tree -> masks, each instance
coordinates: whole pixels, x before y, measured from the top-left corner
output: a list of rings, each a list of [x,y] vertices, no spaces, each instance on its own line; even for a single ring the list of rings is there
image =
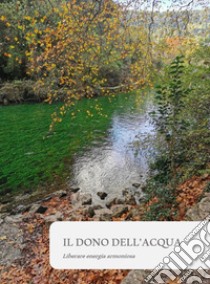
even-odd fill
[[[162,66],[180,53],[184,54],[188,52],[189,61],[199,40],[195,37],[196,31],[192,24],[196,17],[196,2],[188,0],[174,1],[167,10],[162,1],[150,0],[146,2],[142,0],[133,0],[115,1],[111,0],[83,1],[74,0],[70,1],[45,0],[39,1],[22,0],[18,1],[11,0],[10,2],[1,4],[0,23],[2,29],[1,46],[1,73],[3,78],[10,79],[27,77],[33,78],[37,83],[35,92],[44,87],[49,94],[48,102],[63,99],[66,105],[70,105],[74,99],[85,96],[90,97],[116,91],[126,91],[140,88],[150,83],[151,75],[155,73],[157,66]],[[203,25],[199,23],[199,28],[203,31]],[[210,10],[206,9],[206,16]],[[199,1],[200,6],[204,1]],[[164,7],[165,11],[161,11]]]
[[[0,41],[1,42],[0,49],[0,72],[1,78],[8,79],[15,79],[27,77],[27,73],[28,57],[30,53],[31,42],[34,37],[38,42],[43,30],[49,25],[53,28],[57,21],[53,14],[53,7],[56,6],[57,0],[50,0],[52,1],[42,0],[41,3],[37,0],[33,1],[26,0],[18,1],[11,0],[0,4],[0,26],[1,30]]]
[[[185,67],[184,64],[183,56],[179,56],[170,64],[168,72],[168,81],[164,84],[157,86],[157,92],[156,99],[158,103],[157,114],[158,112],[158,128],[161,134],[163,134],[167,143],[167,152],[166,152],[169,162],[170,168],[171,182],[171,186],[172,190],[176,190],[177,182],[177,169],[179,164],[179,160],[180,152],[183,148],[182,140],[185,135],[187,124],[182,115],[183,109],[185,108],[185,104],[184,100],[186,96],[190,94],[191,90],[190,88],[186,88],[183,82],[183,76]]]
[[[82,98],[83,96],[90,97],[101,94],[106,94],[112,91],[125,91],[135,89],[142,85],[149,80],[148,73],[148,68],[150,68],[150,62],[146,56],[147,48],[143,43],[147,40],[146,31],[132,26],[130,22],[128,25],[127,19],[123,19],[121,7],[110,0],[95,3],[95,1],[82,1],[78,6],[78,2],[74,0],[53,9],[54,17],[60,19],[54,27],[48,25],[42,31],[41,37],[37,40],[37,34],[32,33],[30,37],[30,49],[28,69],[28,76],[30,76],[39,82],[39,87],[45,86],[49,92],[48,101],[50,102],[62,99],[65,103],[65,107],[73,104],[74,100]],[[54,113],[54,122],[60,121],[65,112],[64,108],[61,106],[59,117]]]

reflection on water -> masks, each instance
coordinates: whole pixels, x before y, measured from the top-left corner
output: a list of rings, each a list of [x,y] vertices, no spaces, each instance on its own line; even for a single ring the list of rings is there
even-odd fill
[[[96,193],[100,191],[104,191],[112,197],[119,196],[122,194],[122,190],[126,188],[131,188],[133,183],[139,183],[143,185],[148,175],[148,161],[153,149],[152,141],[154,140],[155,134],[154,127],[148,113],[151,109],[151,104],[149,101],[140,108],[142,109],[128,110],[129,109],[119,112],[121,113],[116,112],[113,114],[111,126],[108,130],[106,138],[102,141],[95,141],[91,148],[86,150],[83,154],[77,156],[73,165],[73,184],[81,188],[81,191],[91,193],[98,200]]]

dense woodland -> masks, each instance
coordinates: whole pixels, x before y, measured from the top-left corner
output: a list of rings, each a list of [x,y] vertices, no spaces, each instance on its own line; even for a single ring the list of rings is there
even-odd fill
[[[69,111],[74,114],[78,101],[96,98],[118,96],[136,93],[141,97],[141,91],[152,93],[154,109],[150,114],[155,126],[161,144],[151,165],[151,174],[144,189],[145,197],[138,215],[133,220],[184,220],[188,209],[199,202],[206,193],[210,192],[210,36],[209,32],[210,18],[210,10],[209,1],[201,0],[148,1],[138,0],[88,0],[59,1],[55,0],[9,0],[0,2],[0,105],[0,112],[14,104],[35,103],[57,105],[56,109],[49,116],[47,136],[52,136],[58,124],[62,125]],[[102,283],[120,283],[127,273],[119,271],[89,272],[57,272],[50,268],[47,260],[48,231],[43,220],[36,214],[24,228],[27,238],[29,233],[42,243],[40,256],[36,248],[27,257],[28,267],[11,266],[8,271],[2,270],[3,283],[14,283],[14,275],[18,274],[19,283]],[[7,146],[3,146],[0,161],[0,191],[4,193],[17,192],[18,187],[24,189],[25,177],[9,179],[13,172],[7,168],[8,161],[4,152]],[[43,204],[48,207],[53,206],[57,210],[61,210],[62,204],[56,198]],[[48,177],[37,171],[36,180],[48,187]],[[112,220],[130,220],[129,210],[123,215]],[[97,103],[93,103],[95,112],[102,112]],[[6,145],[2,130],[0,139],[1,145]],[[60,171],[55,174],[60,177],[65,167],[60,167]],[[78,220],[93,220],[85,215]],[[68,211],[66,200],[62,200],[64,208]],[[84,109],[88,116],[93,116],[91,111]],[[37,268],[36,262],[43,265],[43,269]],[[42,239],[39,234],[39,227],[43,230]],[[106,106],[111,112],[112,104]],[[34,178],[29,185],[33,188]],[[54,176],[50,167],[49,174]]]

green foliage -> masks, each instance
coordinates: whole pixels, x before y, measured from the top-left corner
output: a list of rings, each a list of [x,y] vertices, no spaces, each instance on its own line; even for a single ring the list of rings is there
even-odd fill
[[[99,71],[99,75],[101,79],[104,78],[105,78],[107,87],[108,86],[113,86],[120,85],[122,81],[122,69],[127,67],[123,66],[123,62],[121,61],[117,61],[119,62],[115,62],[111,63],[108,65],[101,66],[100,70]]]
[[[208,182],[208,184],[206,186],[204,191],[210,193],[210,182]]]
[[[171,221],[171,209],[168,205],[168,207],[166,207],[166,203],[165,203],[161,201],[152,205],[151,205],[150,209],[144,216],[143,220],[146,221]]]
[[[145,188],[146,196],[145,203],[149,202],[155,198],[158,201],[151,205],[149,211],[144,214],[144,220],[148,221],[161,220],[172,220],[173,216],[172,215],[172,208],[174,209],[173,212],[175,212],[176,196],[174,191],[170,187],[171,178],[170,167],[170,161],[168,155],[161,154],[151,166],[151,170],[155,172],[150,178],[147,183],[146,190]]]
[[[183,148],[181,147],[182,141],[184,135],[187,130],[188,124],[182,115],[181,115],[186,106],[184,100],[190,93],[191,89],[185,87],[182,80],[185,68],[184,64],[184,60],[183,56],[178,56],[170,65],[167,71],[168,73],[168,81],[164,84],[157,86],[156,98],[157,104],[157,113],[158,117],[157,119],[158,131],[164,136],[166,143],[166,153],[167,153],[170,165],[171,181],[171,186],[174,190],[176,186],[176,181],[177,175],[176,171],[180,157],[183,155]]]
[[[199,49],[194,53],[191,62],[187,67],[184,77],[184,81],[186,85],[190,85],[192,90],[190,94],[185,99],[186,107],[181,116],[191,123],[183,138],[182,145],[186,153],[182,162],[183,170],[186,178],[194,174],[204,174],[210,167],[210,119],[210,60],[209,62],[210,54],[210,45],[206,43],[200,45]]]
[[[209,65],[209,46],[203,45],[194,54],[193,59],[190,64],[186,64],[183,57],[177,57],[166,70],[161,85],[157,87],[156,97],[157,107],[155,114],[157,129],[164,141],[155,162],[151,167],[154,173],[149,181],[146,189],[147,195],[147,201],[158,198],[158,202],[152,205],[149,212],[144,216],[147,220],[171,218],[171,212],[169,208],[176,208],[176,189],[178,184],[196,174],[204,175],[210,172],[210,114],[210,85],[207,79],[210,74]],[[209,184],[206,190],[209,191]]]
[[[166,84],[163,84],[157,87],[156,95],[156,99],[158,106],[157,110],[159,115],[158,118],[159,130],[165,137],[167,141],[172,140],[174,135],[179,131],[183,129],[183,120],[181,120],[180,115],[181,112],[185,106],[183,100],[186,95],[189,94],[190,89],[185,89],[183,85],[182,78],[184,70],[184,65],[183,56],[179,56],[173,61],[169,67],[168,75],[169,79]]]

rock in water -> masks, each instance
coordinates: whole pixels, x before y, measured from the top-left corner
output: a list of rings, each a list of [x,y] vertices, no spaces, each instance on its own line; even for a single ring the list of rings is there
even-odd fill
[[[97,192],[97,195],[101,198],[99,199],[103,200],[109,195],[105,192]]]
[[[73,193],[77,193],[80,189],[79,187],[72,187],[68,190]]]
[[[80,199],[83,206],[84,205],[91,205],[92,203],[92,196],[89,194],[83,194],[85,195],[81,195]]]
[[[139,188],[140,187],[140,183],[133,183],[132,186],[136,188]]]
[[[111,207],[116,204],[116,198],[111,198],[113,199],[108,200],[106,204],[107,209],[108,208],[112,208]]]
[[[126,196],[126,198],[125,203],[129,205],[136,205],[137,203],[135,197],[131,195],[130,195]]]
[[[95,216],[95,212],[93,207],[91,206],[92,207],[88,207],[88,208],[84,210],[84,214],[91,218],[93,218]]]

